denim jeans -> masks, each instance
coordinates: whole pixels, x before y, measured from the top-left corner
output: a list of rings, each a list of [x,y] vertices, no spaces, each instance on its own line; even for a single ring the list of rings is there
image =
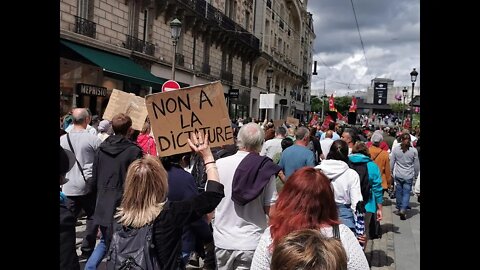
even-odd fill
[[[106,247],[105,240],[102,233],[102,237],[101,237],[99,242],[96,246],[93,252],[87,261],[85,265],[85,270],[96,270],[106,253]]]
[[[341,222],[352,230],[352,232],[356,233],[355,226],[355,222],[353,212],[351,208],[350,209],[350,204],[341,204],[337,203],[337,206],[339,218]]]
[[[408,205],[409,205],[410,195],[413,179],[405,179],[397,177],[395,177],[395,188],[396,202],[397,206],[396,207],[402,211],[405,211]]]

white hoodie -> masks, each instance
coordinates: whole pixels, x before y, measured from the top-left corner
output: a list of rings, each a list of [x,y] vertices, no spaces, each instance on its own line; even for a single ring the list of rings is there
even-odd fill
[[[331,181],[334,191],[335,202],[342,204],[351,204],[351,208],[355,213],[357,202],[363,200],[361,192],[360,185],[360,181],[358,173],[354,170],[349,168],[348,164],[343,161],[330,159],[322,160],[321,164],[316,166],[315,169],[320,169]]]

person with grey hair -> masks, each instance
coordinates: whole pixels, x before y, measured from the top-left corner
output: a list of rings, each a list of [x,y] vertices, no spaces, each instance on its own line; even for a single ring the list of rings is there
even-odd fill
[[[283,151],[282,156],[278,165],[281,167],[286,179],[297,170],[305,166],[315,166],[315,157],[312,152],[307,146],[310,139],[310,131],[305,127],[299,127],[295,132],[295,143]]]
[[[237,142],[238,150],[236,154],[216,160],[220,179],[225,189],[225,197],[216,208],[215,217],[212,223],[218,270],[239,268],[249,269],[252,261],[254,252],[263,233],[267,226],[267,217],[270,213],[270,207],[276,202],[277,194],[275,177],[282,169],[268,157],[259,155],[264,141],[264,132],[259,125],[252,122],[242,126],[237,136]],[[205,164],[216,162],[212,161]]]
[[[70,180],[62,186],[62,191],[70,200],[67,207],[72,210],[77,219],[82,209],[87,216],[86,233],[82,242],[80,259],[87,259],[92,254],[95,244],[98,227],[93,224],[93,216],[96,200],[96,193],[92,192],[92,187],[93,164],[96,151],[101,143],[101,141],[97,136],[90,133],[86,130],[88,122],[89,114],[85,108],[77,108],[72,111],[73,123],[73,127],[70,132],[60,137],[60,144],[64,149],[72,151],[76,158],[76,165],[66,174],[66,178]]]
[[[97,130],[92,126],[90,124],[92,121],[92,116],[93,118],[91,111],[87,108],[83,108],[85,111],[80,115],[78,116],[85,120],[87,124],[86,129],[90,134],[97,135]],[[74,120],[71,125],[68,126],[65,130],[65,132],[70,133],[74,126]],[[77,107],[76,109],[72,109],[74,110],[78,109]]]
[[[389,153],[390,151],[388,144],[384,141],[383,132],[382,130],[376,130],[371,136],[369,141],[366,144],[366,145],[369,149],[372,145],[374,145]]]
[[[315,166],[315,158],[313,152],[307,148],[310,138],[309,130],[305,127],[299,127],[294,134],[296,139],[294,144],[283,151],[279,164],[283,171],[287,179],[292,174],[297,170],[305,166]]]
[[[280,126],[279,128],[278,126],[275,132],[275,138],[272,139],[264,142],[260,155],[265,156],[267,156],[272,159],[275,154],[283,152],[282,151],[281,143],[284,138],[285,138],[286,134],[286,130],[284,127]]]
[[[346,128],[343,132],[341,138],[344,141],[348,144],[348,154],[349,156],[352,152],[352,148],[355,144],[357,140],[357,135],[354,130],[350,128]]]

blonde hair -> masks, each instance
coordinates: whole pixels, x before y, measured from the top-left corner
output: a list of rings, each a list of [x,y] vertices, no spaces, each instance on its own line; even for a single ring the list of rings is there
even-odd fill
[[[129,166],[124,186],[124,192],[122,200],[117,212],[115,218],[119,217],[119,222],[125,226],[130,226],[136,228],[141,227],[155,220],[162,210],[166,201],[168,189],[168,174],[158,158],[146,154],[143,158],[133,161]]]
[[[272,255],[271,266],[271,270],[289,270],[293,269],[312,270],[347,270],[347,257],[346,252],[340,240],[335,238],[326,237],[322,235],[320,231],[316,229],[305,229],[295,231],[289,234],[282,239],[275,248]]]

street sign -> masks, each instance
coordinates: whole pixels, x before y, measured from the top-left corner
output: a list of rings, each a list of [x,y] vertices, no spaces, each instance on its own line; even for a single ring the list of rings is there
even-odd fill
[[[167,80],[162,86],[162,92],[166,92],[176,90],[180,88],[180,86],[176,81],[172,80]]]

